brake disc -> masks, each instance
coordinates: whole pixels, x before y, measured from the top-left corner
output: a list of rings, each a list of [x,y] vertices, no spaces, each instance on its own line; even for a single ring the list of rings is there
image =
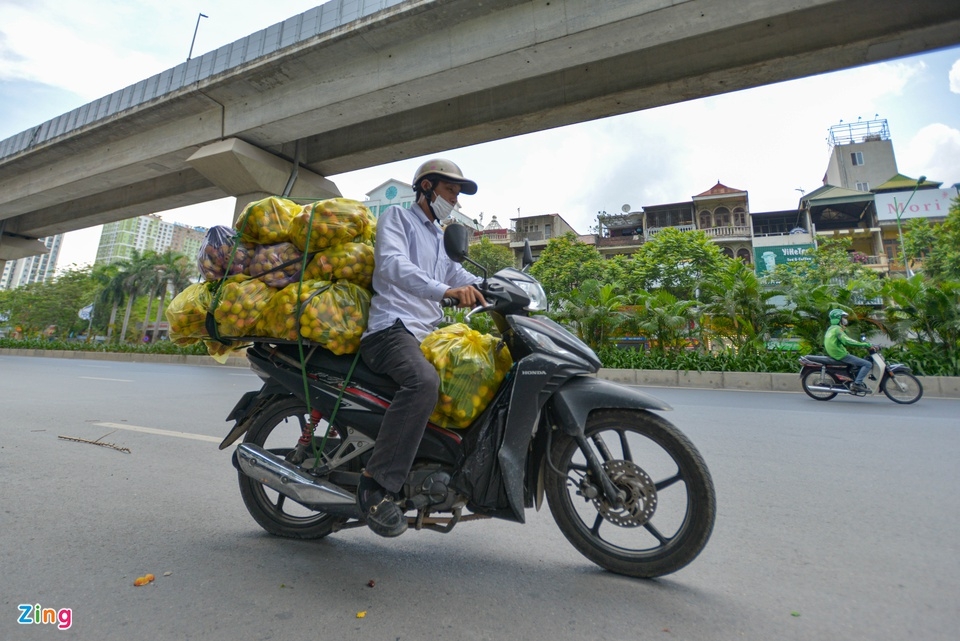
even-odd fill
[[[594,505],[603,518],[620,527],[637,527],[647,523],[656,511],[657,503],[657,492],[654,482],[644,470],[632,462],[623,460],[614,460],[603,463],[604,469],[616,488],[627,494],[621,507],[614,507],[601,495],[593,499]]]

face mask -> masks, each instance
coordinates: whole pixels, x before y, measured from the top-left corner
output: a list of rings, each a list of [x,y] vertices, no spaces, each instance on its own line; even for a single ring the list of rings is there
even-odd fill
[[[448,202],[438,194],[436,194],[436,199],[431,204],[433,210],[438,222],[441,224],[445,224],[450,219],[455,206]]]

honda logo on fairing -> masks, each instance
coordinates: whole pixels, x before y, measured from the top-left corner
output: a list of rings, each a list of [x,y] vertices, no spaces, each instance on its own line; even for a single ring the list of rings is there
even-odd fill
[[[521,371],[521,374],[526,375],[547,375],[547,372],[542,370],[534,370],[532,371]]]

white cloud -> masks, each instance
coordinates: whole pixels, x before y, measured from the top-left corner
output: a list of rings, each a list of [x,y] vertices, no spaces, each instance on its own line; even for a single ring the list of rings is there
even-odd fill
[[[960,94],[960,59],[957,59],[952,66],[949,72],[949,86],[952,93]]]
[[[898,155],[899,159],[898,163],[901,173],[913,177],[924,175],[930,180],[943,182],[948,186],[960,180],[960,131],[940,123],[934,123],[922,128],[906,145]]]

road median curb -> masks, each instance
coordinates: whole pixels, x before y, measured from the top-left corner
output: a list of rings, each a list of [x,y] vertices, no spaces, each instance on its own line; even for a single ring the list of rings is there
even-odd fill
[[[794,373],[776,373],[652,370],[601,368],[596,377],[629,385],[705,389],[743,390],[800,392],[799,375]],[[20,356],[83,359],[110,361],[180,364],[204,366],[218,366],[248,368],[249,363],[244,355],[229,356],[223,364],[209,356],[126,353],[0,348],[0,356]],[[925,396],[933,398],[960,398],[960,377],[920,376]]]

